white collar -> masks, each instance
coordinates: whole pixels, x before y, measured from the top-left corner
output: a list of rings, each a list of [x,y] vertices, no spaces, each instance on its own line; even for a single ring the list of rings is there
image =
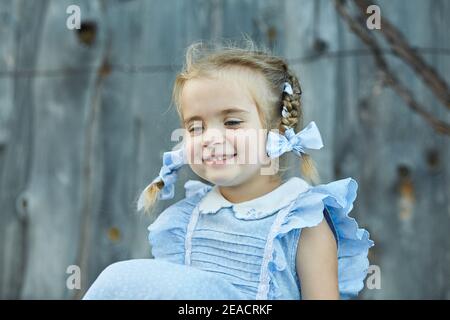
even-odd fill
[[[213,186],[203,198],[199,201],[198,208],[201,214],[212,214],[216,213],[222,208],[228,207],[232,209],[236,218],[246,220],[251,220],[260,219],[265,217],[271,215],[289,204],[294,200],[302,193],[308,190],[310,187],[308,183],[299,177],[291,177],[277,188],[266,194],[257,198],[248,201],[237,203],[233,203],[227,200],[221,193],[217,185]]]

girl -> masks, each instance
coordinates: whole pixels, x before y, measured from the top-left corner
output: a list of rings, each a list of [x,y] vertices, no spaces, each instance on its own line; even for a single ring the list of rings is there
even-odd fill
[[[356,297],[363,287],[369,264],[367,256],[369,248],[374,244],[366,230],[358,228],[357,222],[348,215],[356,198],[357,182],[351,178],[313,186],[300,177],[285,177],[287,157],[290,153],[300,157],[302,176],[312,183],[318,182],[318,175],[306,149],[319,149],[323,146],[320,134],[314,122],[299,131],[302,122],[301,89],[297,78],[283,59],[258,49],[249,39],[249,46],[242,48],[238,46],[209,47],[197,42],[187,49],[185,68],[176,77],[173,95],[184,131],[182,143],[173,151],[164,153],[160,174],[143,191],[138,201],[138,209],[153,210],[156,199],[172,199],[178,169],[187,164],[200,177],[209,183],[191,180],[185,183],[186,197],[165,209],[149,227],[149,240],[154,258],[123,261],[108,266],[100,275],[85,295],[84,299],[344,299]]]

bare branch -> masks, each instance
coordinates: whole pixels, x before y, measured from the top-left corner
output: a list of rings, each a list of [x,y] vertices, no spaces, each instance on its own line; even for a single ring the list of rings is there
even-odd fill
[[[380,31],[390,45],[394,54],[395,54],[405,62],[413,69],[415,73],[419,75],[427,86],[433,91],[436,96],[446,107],[450,109],[450,91],[448,85],[444,79],[440,77],[440,76],[433,67],[426,63],[424,59],[413,50],[399,30],[386,19],[382,16],[381,21],[381,27]],[[370,5],[366,0],[353,0],[354,2],[360,10],[363,16],[366,14],[367,7]]]
[[[424,106],[417,102],[412,93],[406,86],[404,86],[390,69],[383,55],[380,47],[376,41],[367,33],[366,29],[361,26],[358,21],[351,16],[346,10],[342,0],[335,0],[335,5],[338,12],[347,23],[352,31],[371,49],[377,66],[382,72],[385,78],[384,82],[393,88],[396,93],[404,100],[411,109],[420,115],[438,132],[443,134],[450,135],[450,125],[434,117],[434,115],[427,111]]]

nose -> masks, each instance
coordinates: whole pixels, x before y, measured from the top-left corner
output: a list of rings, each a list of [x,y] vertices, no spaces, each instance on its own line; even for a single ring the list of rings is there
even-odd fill
[[[209,128],[204,131],[202,138],[202,143],[203,147],[210,147],[214,148],[214,145],[221,144],[223,144],[224,140],[223,132],[219,129],[217,128]]]

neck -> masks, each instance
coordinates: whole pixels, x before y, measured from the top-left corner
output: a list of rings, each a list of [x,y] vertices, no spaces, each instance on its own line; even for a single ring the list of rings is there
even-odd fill
[[[228,186],[219,186],[219,189],[224,198],[233,203],[238,203],[248,201],[257,198],[266,194],[272,191],[278,187],[282,184],[280,176],[258,175],[253,178],[246,181],[240,185],[227,187]]]

